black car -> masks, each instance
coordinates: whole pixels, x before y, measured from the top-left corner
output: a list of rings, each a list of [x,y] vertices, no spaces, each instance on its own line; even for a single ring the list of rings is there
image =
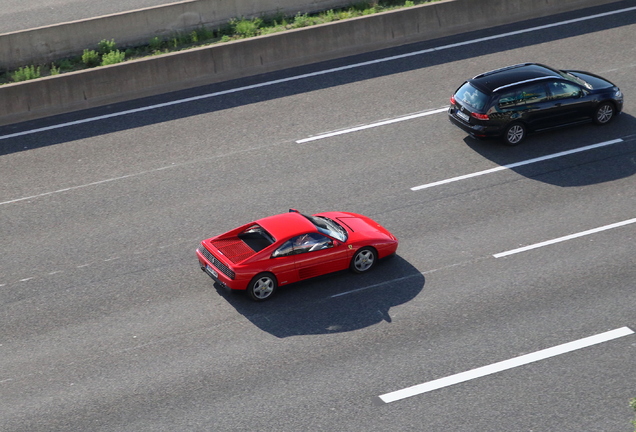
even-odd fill
[[[619,88],[609,81],[592,73],[572,70],[558,70],[536,63],[526,63],[510,66],[480,74],[462,84],[450,99],[451,104],[448,113],[451,122],[476,138],[501,137],[507,145],[517,145],[526,137],[527,133],[580,122],[591,121],[601,125],[606,124],[622,111],[623,103],[623,96]]]

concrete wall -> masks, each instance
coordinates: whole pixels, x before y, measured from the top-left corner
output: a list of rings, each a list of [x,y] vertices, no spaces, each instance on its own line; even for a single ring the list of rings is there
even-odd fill
[[[104,39],[114,39],[120,48],[148,43],[150,39],[156,36],[168,36],[177,32],[187,32],[202,26],[217,28],[233,18],[242,17],[250,18],[265,15],[274,15],[279,12],[289,15],[326,10],[349,4],[350,0],[312,0],[308,1],[288,0],[189,0],[166,5],[72,22],[9,33],[0,34],[0,68],[13,69],[26,65],[47,63],[67,56],[81,54],[83,50],[95,48],[98,42]]]
[[[138,98],[312,63],[399,45],[493,26],[611,2],[614,0],[449,0],[441,2],[339,22],[170,54],[104,67],[0,86],[0,125],[4,125]]]

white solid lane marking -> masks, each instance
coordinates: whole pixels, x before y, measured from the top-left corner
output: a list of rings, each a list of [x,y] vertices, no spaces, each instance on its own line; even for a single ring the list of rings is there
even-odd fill
[[[378,396],[383,402],[389,403],[455,384],[478,378],[552,357],[633,334],[634,333],[628,326],[560,345],[517,357],[468,371],[389,393]]]
[[[584,236],[619,227],[631,224],[636,222],[636,218],[623,221],[600,227],[577,233],[546,241],[499,253],[493,255],[493,257],[498,258],[514,254],[549,245]]]
[[[410,57],[433,52],[512,36],[594,19],[628,12],[636,9],[636,6],[622,9],[564,21],[529,28],[451,44],[403,54],[330,69],[290,77],[226,90],[164,103],[152,105],[94,117],[16,133],[0,136],[0,140],[76,125],[116,117],[199,100],[272,85],[333,73],[341,71]]]
[[[322,134],[295,141],[297,143],[304,143],[350,133],[368,129],[386,125],[409,120],[447,111],[448,107],[436,109],[403,116],[378,122],[332,132]]]
[[[469,174],[459,176],[414,187],[411,188],[412,191],[416,191],[471,178],[496,172],[547,160],[568,155],[590,150],[623,142],[621,138],[612,140],[586,146],[566,151],[556,153],[519,162],[489,169]]]

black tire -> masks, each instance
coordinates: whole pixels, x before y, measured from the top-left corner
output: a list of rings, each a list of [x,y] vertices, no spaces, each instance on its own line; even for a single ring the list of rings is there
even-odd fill
[[[273,295],[277,288],[277,282],[275,276],[270,273],[261,273],[254,277],[250,282],[247,289],[248,294],[251,299],[258,302],[267,300]]]
[[[594,122],[598,125],[604,125],[610,122],[614,117],[615,112],[615,108],[613,104],[609,102],[602,102],[596,107],[593,118]]]
[[[515,146],[521,143],[525,138],[527,134],[527,130],[524,124],[519,122],[514,122],[507,126],[504,132],[503,139],[504,143],[509,146]]]
[[[368,247],[364,247],[355,252],[350,264],[350,270],[354,272],[359,274],[367,272],[376,264],[377,260],[377,253],[374,248]]]

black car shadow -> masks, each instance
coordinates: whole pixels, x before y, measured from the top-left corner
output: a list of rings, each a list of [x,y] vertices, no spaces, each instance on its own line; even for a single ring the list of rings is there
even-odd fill
[[[501,166],[507,166],[553,155],[563,152],[574,151],[570,154],[545,159],[538,163],[529,163],[509,168],[524,176],[539,181],[563,187],[586,186],[626,178],[636,174],[636,118],[629,114],[623,112],[609,124],[600,127],[590,122],[531,134],[520,144],[514,147],[507,146],[499,139],[477,139],[467,136],[464,140],[466,144],[477,153]],[[603,143],[609,144],[582,151],[575,150]]]
[[[425,281],[424,275],[400,256],[396,256],[379,262],[376,268],[366,274],[356,275],[348,271],[340,272],[279,288],[278,292],[270,299],[264,302],[255,302],[249,299],[245,292],[231,292],[225,288],[215,285],[219,294],[241,314],[260,329],[279,338],[300,335],[313,335],[346,332],[368,327],[381,322],[391,322],[390,308],[403,304],[415,298],[423,288]]]

